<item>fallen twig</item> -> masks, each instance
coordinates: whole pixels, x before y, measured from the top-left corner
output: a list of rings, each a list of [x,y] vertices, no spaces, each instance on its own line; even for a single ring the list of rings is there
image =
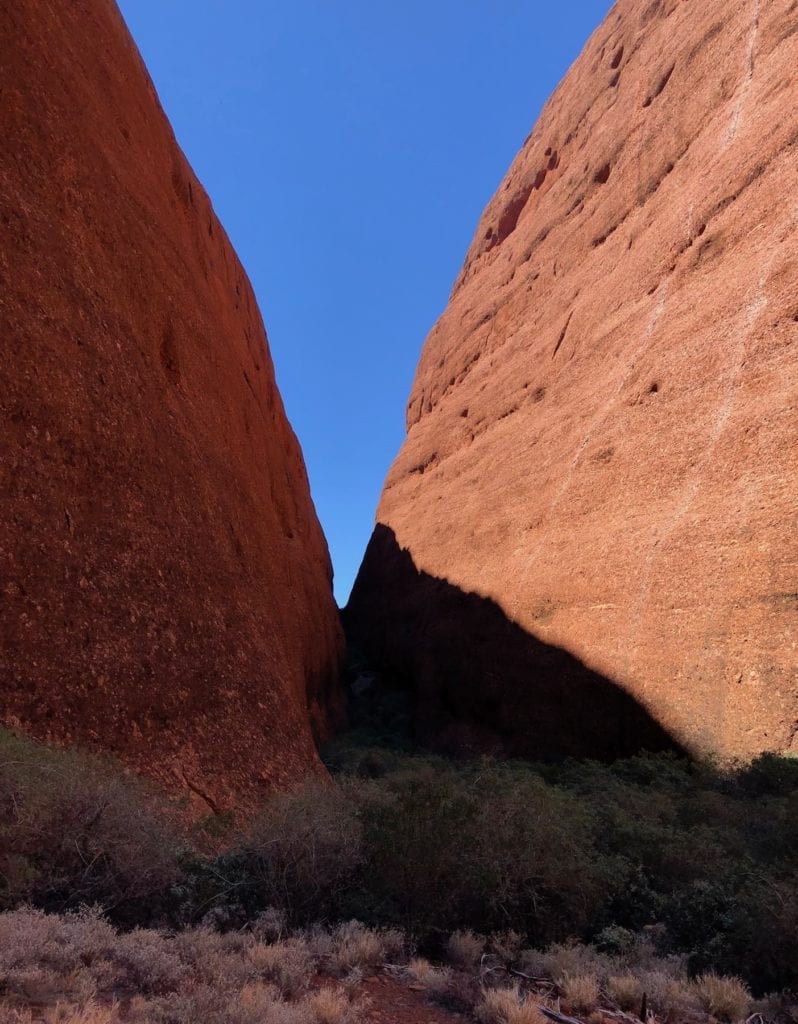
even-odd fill
[[[556,987],[550,979],[541,978],[533,976],[512,968],[507,968],[508,972],[513,975],[521,977],[538,985],[544,985],[550,987]]]
[[[541,1005],[539,1009],[541,1013],[556,1024],[583,1024],[583,1022],[576,1018],[571,1017]]]

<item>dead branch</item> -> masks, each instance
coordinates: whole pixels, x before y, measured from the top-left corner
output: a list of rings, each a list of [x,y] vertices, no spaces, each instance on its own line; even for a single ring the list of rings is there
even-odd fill
[[[556,1024],[583,1024],[583,1022],[575,1018],[566,1015],[541,1005],[539,1009],[541,1013]]]

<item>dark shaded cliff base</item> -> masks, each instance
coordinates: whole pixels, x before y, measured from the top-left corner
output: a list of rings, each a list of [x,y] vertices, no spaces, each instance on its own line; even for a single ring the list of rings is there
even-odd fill
[[[617,684],[589,668],[565,650],[546,644],[510,620],[492,600],[461,590],[445,581],[418,570],[409,552],[401,549],[391,528],[377,524],[343,617],[348,636],[382,675],[387,686],[412,691],[414,727],[418,740],[436,750],[457,755],[486,753],[546,760],[574,756],[611,760],[641,751],[678,750],[678,744]]]

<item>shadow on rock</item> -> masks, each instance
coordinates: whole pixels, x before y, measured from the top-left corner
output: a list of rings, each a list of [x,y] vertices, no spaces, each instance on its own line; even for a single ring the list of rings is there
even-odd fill
[[[511,621],[496,603],[418,570],[409,551],[401,549],[391,528],[377,524],[343,616],[349,640],[362,650],[387,685],[413,692],[415,737],[423,744],[450,755],[470,756],[485,753],[550,760],[571,756],[609,760],[643,751],[680,750],[678,743],[618,684],[594,671],[564,649],[547,644]]]

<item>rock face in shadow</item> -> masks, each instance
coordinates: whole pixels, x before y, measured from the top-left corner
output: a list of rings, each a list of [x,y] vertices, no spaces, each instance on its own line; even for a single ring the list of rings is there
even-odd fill
[[[256,797],[258,792],[320,769],[313,734],[325,734],[341,706],[337,679],[342,643],[327,548],[312,505],[301,451],[284,413],[258,308],[244,272],[202,189],[178,147],[135,46],[112,0],[54,4],[39,0],[14,0],[0,10],[3,57],[0,67],[0,309],[0,720],[40,738],[108,750],[175,790],[188,787],[215,807]]]
[[[394,687],[411,686],[414,692],[414,721],[419,741],[451,755],[488,754],[550,759],[571,755],[610,759],[646,750],[676,749],[677,745],[618,685],[594,672],[566,651],[542,642],[511,621],[492,600],[459,589],[417,569],[409,552],[400,548],[391,529],[377,525],[371,541],[344,617],[351,639]],[[391,589],[378,587],[388,577]]]
[[[377,516],[423,573],[493,601],[509,619],[550,647],[563,648],[619,686],[689,750],[743,756],[764,750],[795,750],[798,719],[798,292],[798,106],[794,103],[798,24],[792,0],[749,0],[733,5],[656,0],[618,0],[546,107],[481,220],[446,310],[424,345],[407,410],[407,438],[386,480]],[[356,594],[356,608],[381,607],[385,630],[409,613],[406,595],[371,547]],[[478,697],[485,658],[464,669],[458,687]],[[423,672],[425,687],[448,670],[434,644]],[[521,682],[512,709],[536,699],[533,670],[528,685]],[[499,643],[492,648],[497,673],[504,667]]]

